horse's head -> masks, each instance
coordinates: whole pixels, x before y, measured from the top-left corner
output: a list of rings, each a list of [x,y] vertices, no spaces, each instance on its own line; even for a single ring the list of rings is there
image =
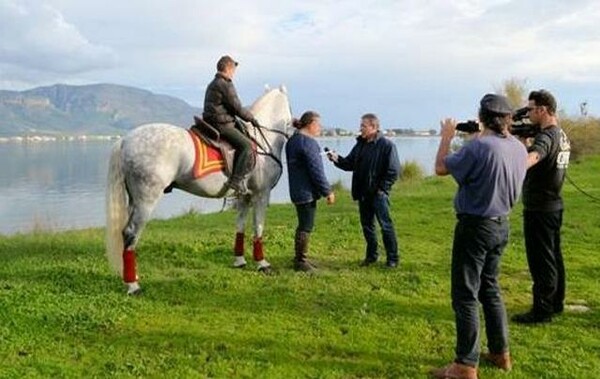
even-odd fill
[[[287,92],[284,86],[280,86],[280,87],[268,90],[251,105],[250,110],[252,114],[256,117],[263,126],[277,130],[286,134],[292,123],[292,114]]]

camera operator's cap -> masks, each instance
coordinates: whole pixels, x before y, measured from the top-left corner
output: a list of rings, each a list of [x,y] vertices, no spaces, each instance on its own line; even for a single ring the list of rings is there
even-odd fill
[[[481,99],[480,104],[481,108],[486,110],[490,112],[496,113],[502,115],[507,115],[512,114],[513,110],[505,96],[494,94],[487,94]]]
[[[238,66],[238,62],[234,60],[231,56],[227,55],[225,55],[220,58],[217,63],[217,69],[220,70],[224,69],[226,67],[231,64]]]

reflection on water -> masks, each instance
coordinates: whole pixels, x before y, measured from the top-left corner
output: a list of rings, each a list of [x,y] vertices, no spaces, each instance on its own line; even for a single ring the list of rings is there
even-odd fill
[[[2,165],[0,172],[0,233],[6,234],[42,229],[56,230],[104,225],[104,197],[108,159],[113,141],[65,141],[38,143],[0,143],[0,161]],[[163,197],[154,213],[153,218],[166,218],[192,210],[203,213],[221,210],[223,200],[201,198],[176,190]],[[421,138],[399,137],[393,139],[396,143],[401,161],[414,160],[420,164],[427,174],[431,174],[438,142],[437,138]],[[322,148],[326,146],[345,156],[354,144],[354,138],[323,138],[318,140]],[[351,173],[341,171],[325,160],[326,175],[331,182],[341,181],[345,187],[350,187]],[[289,202],[287,171],[271,194],[271,203]]]

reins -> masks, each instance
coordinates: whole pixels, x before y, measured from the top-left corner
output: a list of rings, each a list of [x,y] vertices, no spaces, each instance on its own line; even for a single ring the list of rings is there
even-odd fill
[[[257,129],[262,141],[267,145],[268,149],[260,142],[253,136],[249,134],[249,138],[263,151],[257,151],[257,154],[263,155],[271,158],[276,162],[280,169],[279,176],[272,187],[273,188],[279,180],[283,172],[283,165],[281,161],[277,156],[272,153],[273,149],[269,141],[264,134],[263,129],[270,132],[282,135],[287,141],[290,138],[288,134],[280,130],[260,125],[257,127],[253,126],[256,131]]]

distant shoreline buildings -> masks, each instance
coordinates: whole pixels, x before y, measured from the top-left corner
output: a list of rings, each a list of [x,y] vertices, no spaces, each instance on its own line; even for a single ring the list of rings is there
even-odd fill
[[[36,135],[28,135],[26,136],[22,136],[0,137],[0,143],[33,143],[48,142],[71,141],[98,141],[117,140],[122,137],[119,135],[88,135],[66,136],[58,136]]]
[[[40,135],[32,134],[21,136],[10,136],[0,137],[0,143],[33,143],[50,142],[73,141],[98,141],[117,140],[121,138],[121,135],[66,135],[62,136],[52,135]],[[438,135],[437,130],[420,131],[416,131],[412,129],[383,129],[382,132],[387,137],[399,137],[403,136],[414,137],[428,137]],[[340,128],[329,128],[322,131],[320,137],[356,137],[360,133],[357,131],[350,131]]]
[[[417,130],[402,128],[395,128],[393,129],[382,129],[383,134],[388,137],[405,136],[413,136],[424,137],[435,136],[439,133],[436,130],[432,129],[424,131],[425,130]],[[321,136],[326,137],[338,137],[355,136],[359,135],[359,131],[349,131],[345,129],[339,128],[328,128],[322,130]]]

